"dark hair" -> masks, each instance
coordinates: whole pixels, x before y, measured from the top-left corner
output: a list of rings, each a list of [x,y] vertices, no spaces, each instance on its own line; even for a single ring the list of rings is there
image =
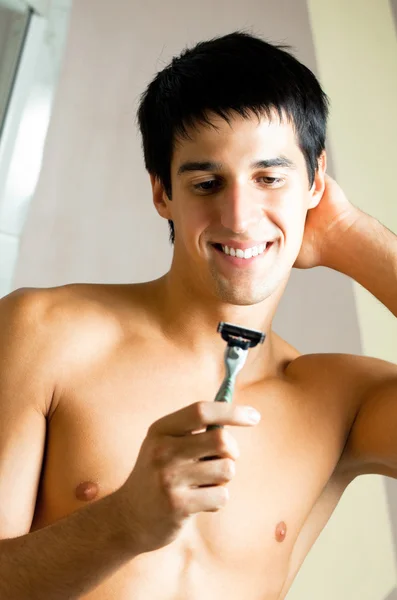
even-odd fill
[[[285,114],[295,128],[298,144],[305,158],[311,188],[318,165],[318,159],[325,147],[326,129],[329,101],[314,74],[287,51],[291,46],[270,44],[241,30],[227,35],[199,43],[173,59],[168,66],[158,73],[142,95],[138,111],[138,123],[142,137],[145,166],[149,173],[155,176],[163,185],[168,197],[172,197],[170,168],[175,139],[188,138],[187,128],[201,124],[210,124],[208,113],[215,113],[229,122],[233,111],[246,118],[253,115],[271,117],[275,109],[281,120]],[[175,236],[173,222],[169,221],[171,243]]]

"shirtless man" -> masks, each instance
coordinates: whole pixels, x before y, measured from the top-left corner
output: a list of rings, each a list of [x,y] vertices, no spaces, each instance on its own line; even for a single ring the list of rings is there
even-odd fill
[[[326,175],[325,135],[327,100],[313,74],[284,50],[238,32],[194,47],[157,75],[140,102],[139,118],[155,208],[170,224],[175,249],[170,271],[160,279],[139,285],[69,285],[53,289],[21,289],[1,300],[0,521],[0,597],[15,600],[203,600],[283,600],[298,570],[349,483],[363,472],[397,476],[397,366],[379,360],[351,355],[301,355],[272,331],[272,320],[293,266],[306,269],[322,264],[354,278],[397,315],[397,238],[377,221],[350,204],[338,185]],[[251,350],[238,380],[233,404],[212,402],[224,375],[224,342],[216,331],[219,320],[266,332],[266,342]],[[248,407],[256,409],[262,417],[259,423]],[[254,251],[233,256],[231,249]],[[209,423],[225,426],[207,432]]]

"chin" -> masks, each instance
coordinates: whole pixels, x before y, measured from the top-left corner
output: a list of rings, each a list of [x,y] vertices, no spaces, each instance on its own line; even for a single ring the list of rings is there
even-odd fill
[[[241,285],[233,285],[229,282],[219,282],[218,280],[216,288],[216,296],[224,303],[239,306],[249,306],[258,304],[264,301],[272,295],[278,287],[276,286],[259,286],[255,288],[248,289],[240,284]]]

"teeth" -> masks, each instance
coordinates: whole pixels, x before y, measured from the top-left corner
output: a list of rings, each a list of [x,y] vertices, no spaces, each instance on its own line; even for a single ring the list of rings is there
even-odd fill
[[[231,256],[235,256],[239,258],[243,258],[248,259],[259,255],[263,253],[266,248],[267,244],[266,243],[244,250],[240,249],[236,249],[226,246],[221,246],[224,253]]]

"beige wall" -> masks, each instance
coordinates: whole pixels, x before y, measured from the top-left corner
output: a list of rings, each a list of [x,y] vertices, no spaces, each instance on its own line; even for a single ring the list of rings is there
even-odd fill
[[[390,0],[391,9],[394,20],[396,32],[397,35],[397,0]]]
[[[168,268],[171,256],[166,223],[159,218],[152,207],[148,177],[144,171],[139,140],[134,122],[137,99],[154,73],[187,44],[244,27],[249,27],[271,40],[293,45],[299,58],[316,72],[317,68],[306,2],[302,0],[235,0],[223,1],[203,0],[199,3],[174,0],[165,3],[153,0],[140,4],[119,0],[88,0],[75,3],[64,65],[46,145],[42,172],[22,240],[14,287],[57,285],[72,281],[139,281],[157,277]],[[347,492],[324,536],[314,550],[289,598],[296,600],[323,600],[382,599],[394,581],[390,535],[381,536],[381,552],[373,546],[374,534],[372,527],[389,530],[383,490],[377,483],[364,481],[362,487]],[[362,352],[352,283],[342,275],[321,268],[308,272],[294,272],[275,321],[276,330],[304,352],[329,351]],[[374,581],[370,591],[377,587],[376,595],[365,596],[369,577]],[[334,105],[342,101],[333,98]]]
[[[397,131],[397,41],[390,3],[385,0],[332,0],[309,0],[309,6],[320,76],[331,98],[330,140],[333,153],[335,175],[353,203],[373,215],[397,233],[397,211],[395,177],[397,153],[396,147]],[[311,589],[309,597],[324,600],[374,600],[383,599],[392,590],[390,598],[396,599],[396,563],[394,554],[392,525],[397,505],[397,487],[395,481],[373,476],[358,479],[349,489],[336,513],[308,558],[288,599],[297,600],[305,597],[304,593]],[[395,318],[356,283],[354,287],[364,353],[397,362],[397,323]],[[388,514],[388,507],[393,513],[391,521]]]

